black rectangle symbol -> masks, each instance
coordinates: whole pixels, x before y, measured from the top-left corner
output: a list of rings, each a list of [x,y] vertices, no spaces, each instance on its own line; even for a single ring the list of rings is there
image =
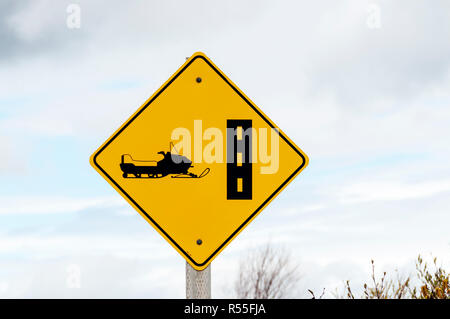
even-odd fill
[[[227,200],[241,200],[252,199],[252,120],[227,120],[227,175]]]

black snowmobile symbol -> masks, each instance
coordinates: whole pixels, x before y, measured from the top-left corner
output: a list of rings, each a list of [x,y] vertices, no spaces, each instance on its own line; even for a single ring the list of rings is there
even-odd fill
[[[163,159],[158,161],[150,160],[134,160],[130,154],[121,154],[121,160],[120,167],[123,173],[122,176],[125,178],[161,178],[169,175],[173,175],[172,178],[201,178],[207,175],[211,169],[208,168],[204,169],[200,176],[188,171],[192,166],[192,162],[187,157],[169,152],[161,151],[157,153],[163,155]]]

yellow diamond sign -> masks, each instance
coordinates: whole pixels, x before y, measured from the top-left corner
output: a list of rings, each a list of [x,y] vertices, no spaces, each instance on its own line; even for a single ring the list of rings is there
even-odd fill
[[[203,270],[244,227],[248,225],[275,196],[307,166],[308,158],[265,114],[202,53],[196,53],[119,128],[91,157],[91,164],[188,262],[197,270]]]

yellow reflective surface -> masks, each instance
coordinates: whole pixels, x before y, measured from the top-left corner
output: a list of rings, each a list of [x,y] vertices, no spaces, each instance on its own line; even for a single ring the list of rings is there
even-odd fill
[[[226,128],[228,119],[251,119],[253,129],[267,129],[269,144],[266,148],[271,149],[270,133],[276,126],[202,53],[196,53],[111,136],[91,157],[91,164],[195,269],[200,270],[205,268],[220,252],[307,164],[309,158],[280,130],[277,136],[279,148],[278,159],[278,168],[274,173],[263,174],[261,168],[269,166],[258,159],[252,165],[252,199],[242,200],[227,200]],[[184,128],[190,133],[191,143],[191,152],[182,149],[178,152],[200,163],[194,162],[188,171],[198,175],[206,169],[210,172],[200,178],[174,178],[175,174],[168,175],[160,178],[136,177],[132,175],[125,178],[124,173],[120,166],[122,155],[129,154],[132,158],[125,156],[125,162],[140,165],[147,165],[145,161],[149,161],[148,166],[157,167],[157,161],[163,159],[163,155],[157,153],[170,151],[170,142],[177,144],[178,140],[172,140],[172,134],[176,128]],[[220,129],[223,136],[223,161],[210,163],[204,155],[208,153],[207,146],[212,140],[205,132],[208,128]],[[254,140],[257,153],[259,150],[258,134]],[[238,159],[242,162],[242,154]]]

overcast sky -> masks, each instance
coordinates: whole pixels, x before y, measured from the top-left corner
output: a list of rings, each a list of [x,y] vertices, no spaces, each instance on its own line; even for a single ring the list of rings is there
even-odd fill
[[[328,296],[348,278],[356,287],[369,278],[370,260],[374,258],[380,271],[397,269],[406,276],[413,268],[413,262],[419,253],[426,257],[437,256],[444,265],[450,266],[450,3],[446,1],[405,0],[289,1],[136,1],[99,1],[1,0],[0,10],[0,297],[59,297],[184,298],[184,259],[131,208],[89,165],[89,156],[194,52],[203,51],[310,157],[310,165],[212,263],[213,297],[231,297],[232,279],[236,277],[239,260],[269,241],[290,251],[295,262],[299,263],[302,279],[294,297],[308,297],[307,288],[318,292],[325,288]],[[72,3],[80,4],[81,28],[67,28],[67,8]],[[80,272],[80,288],[74,288],[72,276]]]

